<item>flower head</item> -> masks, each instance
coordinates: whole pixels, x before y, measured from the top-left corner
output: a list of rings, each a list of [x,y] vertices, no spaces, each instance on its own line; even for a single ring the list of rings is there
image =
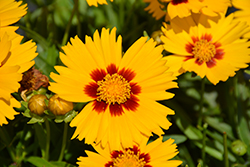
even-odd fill
[[[98,4],[99,4],[103,5],[101,4],[107,4],[107,0],[86,0],[89,6],[96,6],[97,8]],[[113,0],[109,0],[112,2],[113,2]]]
[[[94,34],[93,40],[86,35],[85,44],[76,36],[68,45],[63,47],[65,54],[60,53],[60,57],[62,61],[67,67],[57,66],[55,68],[61,75],[51,73],[51,78],[57,83],[51,83],[49,89],[57,94],[63,99],[74,102],[89,102],[77,116],[71,121],[70,126],[77,128],[72,138],[78,137],[79,141],[85,138],[85,142],[90,143],[100,143],[105,147],[109,142],[111,149],[120,148],[120,146],[130,146],[133,142],[137,143],[145,136],[149,137],[152,132],[161,135],[163,132],[161,128],[168,129],[171,124],[165,116],[175,113],[171,110],[155,101],[172,98],[173,94],[166,92],[166,89],[177,87],[176,83],[171,81],[176,78],[170,73],[166,72],[167,68],[161,54],[163,47],[159,46],[155,47],[156,43],[152,39],[148,41],[146,37],[142,37],[133,44],[122,57],[121,36],[119,36],[116,42],[116,28],[112,29],[111,34],[108,29],[103,28],[100,36],[97,30]]]
[[[167,65],[171,65],[175,66],[171,70],[177,70],[178,72],[189,71],[193,71],[202,78],[205,76],[214,84],[216,84],[220,81],[226,81],[230,77],[234,76],[236,71],[242,68],[246,68],[248,63],[250,62],[250,55],[249,43],[244,39],[240,39],[244,32],[247,26],[245,23],[239,23],[233,21],[233,14],[225,18],[222,14],[220,20],[216,22],[214,21],[208,21],[209,25],[204,26],[203,24],[199,23],[203,20],[207,20],[207,16],[203,15],[200,18],[201,21],[198,22],[197,26],[191,26],[182,31],[176,33],[174,29],[169,30],[162,28],[164,34],[161,38],[164,44],[164,49],[174,54],[166,57],[167,61]],[[185,19],[182,19],[179,23],[179,29],[183,24],[189,22]]]
[[[34,52],[36,51],[36,49],[35,44],[30,41],[23,44],[20,44],[22,38],[16,37],[15,38],[11,40],[8,34],[5,32],[6,33],[0,33],[0,51],[1,49],[0,56],[0,100],[2,104],[6,107],[4,109],[2,108],[0,112],[3,113],[0,115],[4,116],[0,119],[0,125],[7,122],[6,121],[5,116],[10,119],[14,119],[14,115],[18,113],[13,110],[13,107],[18,107],[17,103],[13,98],[10,93],[17,92],[20,86],[19,82],[22,78],[22,72],[23,72],[29,69],[34,63],[35,62],[31,60],[38,54]],[[8,105],[9,109],[7,110],[6,108]],[[5,112],[10,112],[8,113]],[[1,32],[1,28],[0,31]]]
[[[249,26],[250,28],[250,4],[248,0],[232,0],[232,3],[235,8],[240,9],[234,12],[235,16],[235,20],[238,21],[246,22]],[[243,36],[245,37],[249,39],[250,39],[250,31],[249,31]]]
[[[149,3],[149,6],[144,9],[148,12],[153,14],[153,15],[157,20],[165,16],[165,21],[168,21],[178,16],[179,17],[181,18],[189,16],[193,13],[201,13],[205,14],[209,16],[217,16],[219,12],[220,13],[225,13],[228,7],[231,5],[230,0],[144,0],[144,2]]]
[[[21,5],[22,3],[22,1],[8,0],[0,0],[0,5],[1,3],[0,10],[0,26],[1,32],[0,30],[0,35],[3,35],[4,32],[7,32],[11,39],[14,37],[19,36],[14,32],[19,28],[14,26],[9,26],[20,20],[20,18],[26,14],[27,12],[27,4]]]
[[[21,106],[20,102],[15,99],[15,98],[11,96],[9,100],[3,99],[5,98],[0,97],[0,107],[1,105],[0,112],[0,126],[2,126],[4,124],[8,124],[8,122],[6,118],[10,119],[8,120],[13,120],[15,115],[20,114],[14,110],[13,107],[15,107],[20,108]]]
[[[2,98],[8,101],[9,101],[11,97],[11,93],[16,92],[20,86],[18,82],[19,81],[21,80],[22,76],[20,72],[17,72],[20,70],[20,66],[19,66],[16,64],[10,64],[12,65],[5,64],[12,55],[11,52],[11,46],[12,42],[9,40],[9,36],[6,34],[4,34],[0,40],[0,51],[1,49],[0,56],[0,98]]]
[[[93,146],[99,154],[87,151],[88,157],[79,157],[77,164],[81,167],[101,167],[99,166],[108,167],[120,167],[124,166],[135,167],[151,167],[160,166],[175,167],[179,166],[182,162],[178,160],[169,160],[179,153],[176,148],[176,144],[173,144],[174,140],[170,139],[162,143],[162,137],[152,142],[147,145],[147,141],[141,142],[139,146],[134,145],[129,147],[123,148],[119,150],[111,150],[110,152],[108,148],[103,149],[99,146]]]

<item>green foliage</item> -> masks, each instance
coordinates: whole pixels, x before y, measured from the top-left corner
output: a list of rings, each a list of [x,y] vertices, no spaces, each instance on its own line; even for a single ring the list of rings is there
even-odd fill
[[[193,77],[191,73],[186,73],[178,77],[178,89],[170,90],[176,95],[173,99],[160,102],[176,111],[174,116],[169,116],[173,125],[166,131],[162,141],[172,138],[178,146],[179,153],[176,158],[183,161],[182,167],[196,167],[208,166],[219,167],[224,166],[225,142],[227,149],[226,153],[230,166],[239,167],[246,167],[250,165],[250,84],[245,75],[250,74],[249,70],[241,70],[232,78],[225,82],[221,82],[215,86],[205,80],[205,85],[203,106],[201,115],[199,112],[199,105],[201,97],[201,80],[198,76]],[[162,20],[157,21],[144,11],[146,4],[138,0],[116,0],[108,5],[100,5],[97,7],[89,7],[85,0],[39,0],[24,0],[29,6],[28,13],[17,24],[25,35],[24,42],[31,39],[37,43],[37,48],[38,55],[35,59],[35,66],[44,74],[49,77],[51,72],[56,73],[54,66],[63,64],[59,59],[59,52],[62,52],[61,48],[72,37],[77,35],[84,41],[85,35],[92,36],[93,32],[104,27],[108,28],[117,27],[117,34],[123,36],[123,49],[124,51],[134,42],[143,35],[149,37],[152,32],[160,29]],[[35,166],[40,167],[75,167],[78,156],[86,156],[84,150],[93,150],[93,148],[82,141],[75,140],[71,140],[74,129],[63,126],[72,120],[85,104],[76,104],[75,109],[63,116],[52,116],[50,111],[45,111],[45,117],[32,114],[27,107],[27,102],[22,102],[22,108],[18,109],[22,114],[18,115],[13,121],[9,121],[9,124],[0,127],[0,165],[7,167]],[[202,124],[207,124],[207,129],[200,125],[197,120],[201,120]],[[74,12],[74,3],[79,3]],[[227,137],[224,141],[223,134],[226,133]],[[63,158],[58,158],[61,153]],[[49,91],[45,94],[51,95]],[[202,155],[206,157],[202,159]]]

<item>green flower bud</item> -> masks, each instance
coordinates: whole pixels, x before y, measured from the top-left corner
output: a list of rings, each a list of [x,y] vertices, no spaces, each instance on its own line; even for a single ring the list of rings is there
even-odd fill
[[[45,101],[45,99],[46,99],[48,98],[44,95],[38,94],[37,95],[33,95],[28,102],[28,107],[31,112],[36,114],[38,115],[42,115],[47,108]]]
[[[234,140],[236,141],[232,142],[231,147],[233,152],[238,155],[240,156],[244,155],[247,151],[247,145],[243,142],[240,140]]]
[[[53,114],[57,116],[60,115],[64,115],[68,112],[72,110],[73,110],[73,103],[60,98],[57,94],[56,94],[52,96],[49,100],[48,108]]]

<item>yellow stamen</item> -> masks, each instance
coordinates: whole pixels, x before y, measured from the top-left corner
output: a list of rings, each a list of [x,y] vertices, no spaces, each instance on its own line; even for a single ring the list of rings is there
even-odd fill
[[[199,60],[199,62],[208,62],[214,57],[216,53],[216,49],[214,44],[209,41],[206,40],[206,39],[202,39],[200,40],[196,42],[195,42],[192,53],[195,55],[193,56]]]
[[[101,101],[102,100],[109,104],[113,104],[117,102],[119,104],[126,102],[130,97],[131,92],[131,88],[130,85],[124,77],[116,73],[112,75],[108,74],[107,74],[102,81],[98,81],[97,84],[99,86],[97,90],[98,94],[97,92],[98,98],[97,96],[97,101]]]
[[[134,151],[131,151],[129,148],[128,150],[123,153],[124,154],[118,154],[120,155],[116,158],[114,158],[112,159],[113,163],[113,166],[116,167],[145,167],[143,166],[147,163],[144,160],[144,158],[139,159],[140,155],[139,151],[136,156],[134,153]]]

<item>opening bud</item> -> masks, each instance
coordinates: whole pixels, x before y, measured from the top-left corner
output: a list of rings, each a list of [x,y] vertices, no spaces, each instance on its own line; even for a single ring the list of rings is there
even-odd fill
[[[52,96],[49,100],[48,108],[53,114],[57,116],[60,115],[64,115],[68,112],[72,110],[73,110],[73,103],[60,98],[57,94],[56,94]]]
[[[38,115],[42,115],[47,108],[45,101],[45,99],[46,99],[48,98],[44,95],[39,94],[32,96],[28,102],[28,107],[31,112],[36,114]]]

